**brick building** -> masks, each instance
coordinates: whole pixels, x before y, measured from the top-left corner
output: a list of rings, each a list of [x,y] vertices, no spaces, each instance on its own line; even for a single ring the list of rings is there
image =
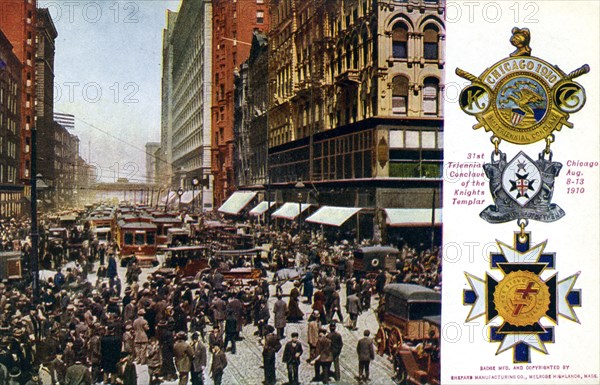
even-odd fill
[[[29,184],[31,160],[31,130],[35,126],[35,72],[34,63],[36,50],[35,46],[36,24],[36,14],[37,0],[2,0],[0,4],[0,28],[13,46],[13,50],[22,65],[21,86],[21,125],[18,129],[21,137],[21,147],[19,151],[19,179],[22,183]],[[27,190],[25,195],[30,195]]]
[[[240,0],[236,1],[224,0],[213,0],[213,20],[212,31],[213,35],[212,78],[214,86],[212,97],[212,171],[214,177],[213,191],[215,207],[219,207],[228,196],[235,190],[234,153],[234,81],[235,71],[239,71],[243,62],[248,58],[254,31],[268,31],[270,23],[269,10],[269,0]]]
[[[21,93],[21,70],[22,64],[13,51],[13,46],[0,29],[0,218],[19,217],[23,212],[23,186],[19,181],[20,125],[21,117],[20,113]]]

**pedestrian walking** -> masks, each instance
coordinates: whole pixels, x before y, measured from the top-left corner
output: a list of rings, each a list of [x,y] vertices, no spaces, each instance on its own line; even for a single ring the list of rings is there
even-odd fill
[[[329,380],[331,376],[330,369],[333,361],[333,357],[331,347],[331,340],[327,336],[327,331],[322,328],[319,331],[319,337],[316,348],[317,357],[312,361],[315,362],[315,377],[312,381],[321,381],[325,385],[329,384]]]
[[[232,346],[231,349],[231,353],[236,355],[236,341],[238,336],[237,325],[237,320],[235,315],[233,311],[230,311],[227,316],[225,323],[225,334],[224,349],[226,352],[230,341]]]
[[[298,372],[299,372],[300,358],[303,354],[303,350],[302,346],[298,340],[298,333],[294,332],[291,335],[291,341],[287,342],[284,348],[283,356],[282,361],[286,364],[288,373],[288,385],[299,385]]]
[[[225,369],[227,365],[227,359],[225,353],[221,349],[219,345],[214,345],[212,348],[212,360],[210,372],[214,385],[221,385],[223,374]]]
[[[161,383],[159,376],[161,372],[162,368],[162,353],[160,345],[158,339],[155,337],[151,337],[147,352],[147,362],[151,385]]]
[[[343,346],[343,340],[341,334],[337,332],[335,323],[331,323],[329,326],[330,333],[329,331],[328,337],[331,342],[331,349],[333,357],[333,368],[334,366],[333,376],[337,382],[340,380],[340,368],[339,359]]]
[[[370,362],[375,359],[374,352],[374,348],[372,339],[370,337],[370,330],[365,330],[363,334],[365,336],[357,342],[357,350],[359,365],[359,370],[358,381],[369,381],[369,372]]]
[[[349,315],[349,321],[348,328],[352,330],[356,330],[356,327],[358,316],[361,310],[360,300],[356,293],[352,293],[347,299],[347,311]]]
[[[192,334],[192,349],[194,353],[192,361],[192,368],[191,375],[192,385],[204,385],[203,379],[204,371],[207,361],[207,353],[205,345],[199,339],[199,334],[196,332]]]
[[[276,381],[275,365],[276,363],[276,354],[281,348],[281,344],[277,335],[274,333],[275,329],[269,325],[268,330],[269,334],[265,337],[265,341],[263,349],[263,357],[264,373],[265,379],[264,381],[265,385],[275,385]]]
[[[135,335],[134,344],[135,342],[135,358],[137,363],[142,365],[146,364],[147,356],[148,337],[146,332],[150,329],[147,321],[144,317],[145,313],[146,313],[144,309],[138,309],[138,317],[133,323],[133,328]]]
[[[318,334],[320,326],[319,321],[319,315],[318,311],[314,311],[309,318],[308,322],[307,331],[307,342],[309,346],[309,357],[307,362],[312,361],[316,356],[316,347],[318,340]]]
[[[282,296],[283,295],[279,294],[273,308],[274,318],[274,325],[277,330],[277,334],[280,340],[281,339],[285,338],[285,328],[287,324],[287,314],[288,308],[286,302],[282,300]]]
[[[176,337],[176,341],[173,348],[175,363],[176,368],[179,374],[179,385],[187,385],[192,364],[192,360],[194,355],[192,348],[187,341],[187,337],[186,333],[181,331],[177,333]]]

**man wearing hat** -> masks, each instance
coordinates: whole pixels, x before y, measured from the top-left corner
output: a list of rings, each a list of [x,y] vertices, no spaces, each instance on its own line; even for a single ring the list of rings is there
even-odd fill
[[[115,383],[115,377],[118,371],[118,365],[121,349],[121,338],[118,337],[115,332],[115,328],[111,326],[108,329],[106,335],[102,336],[100,342],[101,364],[101,368],[103,373],[104,383]]]
[[[264,374],[265,378],[264,383],[266,385],[275,385],[276,381],[275,364],[276,366],[276,353],[281,349],[281,345],[279,337],[275,334],[275,329],[272,325],[268,325],[267,330],[269,334],[265,338],[263,350],[263,356]]]
[[[329,332],[328,337],[331,342],[331,349],[333,357],[333,361],[334,371],[333,376],[337,382],[340,380],[340,370],[339,359],[343,346],[343,340],[341,334],[337,332],[335,323],[331,323],[329,326]]]
[[[199,339],[199,334],[196,332],[192,334],[192,347],[194,354],[192,364],[192,369],[191,373],[192,385],[203,385],[203,373],[206,366],[207,358],[207,353],[206,348],[203,343]]]
[[[176,336],[176,341],[173,348],[175,363],[177,370],[179,374],[179,385],[187,385],[189,374],[191,370],[192,364],[192,360],[194,356],[193,349],[187,341],[187,336],[185,332],[179,331]]]
[[[298,370],[300,363],[300,358],[303,352],[302,346],[298,340],[298,333],[294,332],[291,335],[291,341],[287,342],[284,349],[282,361],[287,365],[289,385],[299,385],[298,374]]]
[[[147,357],[147,353],[148,337],[146,333],[149,329],[148,321],[144,318],[145,312],[143,308],[138,310],[138,317],[133,323],[133,328],[135,335],[135,352],[136,362],[141,365],[146,364]]]

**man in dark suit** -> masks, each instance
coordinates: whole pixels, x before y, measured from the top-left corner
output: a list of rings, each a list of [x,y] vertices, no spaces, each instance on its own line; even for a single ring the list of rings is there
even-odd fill
[[[102,336],[100,343],[101,361],[101,366],[104,377],[104,383],[114,383],[116,379],[116,375],[118,371],[118,363],[120,358],[121,346],[122,343],[120,338],[115,334],[115,328],[111,326],[108,329],[106,335]]]
[[[219,345],[214,345],[212,348],[213,355],[212,360],[210,372],[214,383],[214,385],[221,385],[222,377],[225,369],[227,365],[227,361],[225,353],[221,350]]]
[[[191,375],[192,385],[203,385],[203,372],[206,366],[207,358],[207,353],[206,348],[203,343],[199,340],[199,336],[197,332],[192,335],[192,348],[194,352],[192,363],[192,368]]]
[[[64,383],[67,385],[91,385],[92,383],[91,373],[88,368],[81,363],[82,362],[78,360],[67,369]]]
[[[269,334],[265,337],[265,341],[263,351],[263,361],[265,378],[264,383],[266,385],[275,385],[276,381],[275,365],[276,361],[276,354],[281,348],[281,344],[278,337],[274,332],[275,331],[274,327],[269,325],[268,328],[268,332]]]
[[[359,363],[359,374],[358,379],[368,381],[369,379],[369,369],[370,363],[374,358],[374,351],[373,342],[370,337],[370,331],[365,329],[364,333],[364,337],[358,341],[357,346],[357,351]]]
[[[300,358],[303,353],[303,349],[302,346],[298,340],[298,333],[295,332],[291,334],[291,341],[287,342],[284,349],[282,361],[287,365],[289,385],[299,385],[298,375],[298,371],[300,363]]]
[[[333,375],[336,381],[340,381],[340,371],[339,358],[342,350],[343,344],[343,340],[341,334],[337,332],[335,323],[331,323],[329,327],[330,331],[328,337],[331,341],[331,348],[333,357],[334,375]]]

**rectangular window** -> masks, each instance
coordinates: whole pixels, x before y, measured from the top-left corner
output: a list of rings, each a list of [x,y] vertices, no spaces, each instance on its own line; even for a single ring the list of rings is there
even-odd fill
[[[424,43],[424,58],[428,60],[437,60],[438,58],[438,44],[436,43]]]
[[[124,235],[124,243],[127,245],[132,245],[133,243],[133,234],[130,232],[126,232]]]
[[[148,232],[146,235],[146,243],[149,245],[155,245],[155,233],[151,232]]]
[[[264,11],[260,10],[259,10],[256,12],[257,24],[263,24],[264,22]]]
[[[393,44],[393,57],[396,58],[407,58],[407,42],[394,41]]]
[[[394,96],[392,99],[392,110],[393,114],[406,114],[407,112],[407,97],[405,96]]]
[[[145,232],[136,232],[135,237],[135,244],[138,245],[144,245],[145,243]]]

